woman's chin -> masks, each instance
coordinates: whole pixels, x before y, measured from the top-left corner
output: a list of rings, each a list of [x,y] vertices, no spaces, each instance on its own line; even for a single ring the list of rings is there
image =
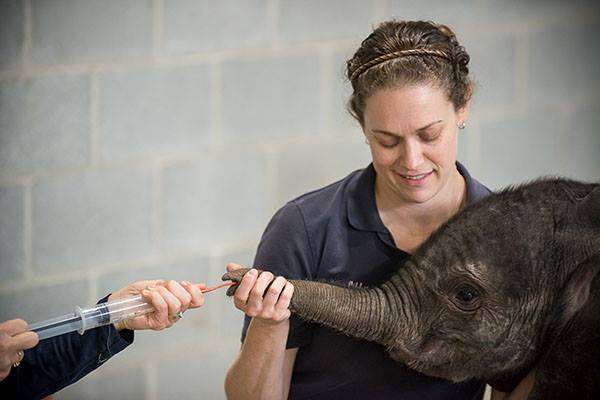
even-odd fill
[[[417,203],[424,203],[431,199],[435,194],[434,185],[412,186],[403,184],[403,182],[395,181],[394,184],[394,191],[407,201]]]

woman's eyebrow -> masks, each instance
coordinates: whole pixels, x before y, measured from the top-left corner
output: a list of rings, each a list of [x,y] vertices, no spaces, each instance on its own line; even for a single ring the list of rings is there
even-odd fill
[[[390,132],[385,130],[377,129],[372,129],[372,132],[380,133],[383,134],[396,137],[400,137],[401,136],[396,133]],[[417,132],[421,132],[438,123],[443,122],[443,120],[438,120],[430,123],[416,130]]]
[[[417,131],[421,131],[425,130],[434,125],[442,122],[442,120],[438,120],[433,122],[432,122],[425,126],[418,129],[417,130]]]

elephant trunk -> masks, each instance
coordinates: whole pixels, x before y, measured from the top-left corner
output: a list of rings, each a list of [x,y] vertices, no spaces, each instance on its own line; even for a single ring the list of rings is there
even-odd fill
[[[375,288],[346,288],[318,282],[295,280],[290,281],[294,286],[294,294],[291,300],[290,307],[291,311],[308,321],[322,324],[353,337],[377,342],[383,344],[389,344],[397,330],[397,314],[390,305],[393,287],[387,283]]]

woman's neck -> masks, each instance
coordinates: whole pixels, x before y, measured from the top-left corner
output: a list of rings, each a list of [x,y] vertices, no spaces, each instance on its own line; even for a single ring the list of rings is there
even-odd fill
[[[394,225],[401,225],[413,232],[418,232],[429,233],[434,230],[458,212],[466,203],[466,184],[463,178],[456,169],[444,188],[431,199],[423,203],[412,203],[400,198],[394,193],[382,187],[381,183],[376,177],[375,193],[377,208],[384,224],[389,228]]]

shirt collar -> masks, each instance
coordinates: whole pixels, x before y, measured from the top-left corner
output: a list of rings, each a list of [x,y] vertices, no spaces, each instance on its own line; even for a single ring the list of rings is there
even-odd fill
[[[381,220],[376,207],[375,194],[375,181],[376,173],[371,162],[369,166],[356,175],[349,185],[348,190],[347,206],[348,220],[351,226],[359,230],[387,233],[387,229]],[[461,163],[456,162],[457,169],[465,180],[467,191],[467,206],[477,202],[491,193],[489,189],[470,176],[468,171]]]

